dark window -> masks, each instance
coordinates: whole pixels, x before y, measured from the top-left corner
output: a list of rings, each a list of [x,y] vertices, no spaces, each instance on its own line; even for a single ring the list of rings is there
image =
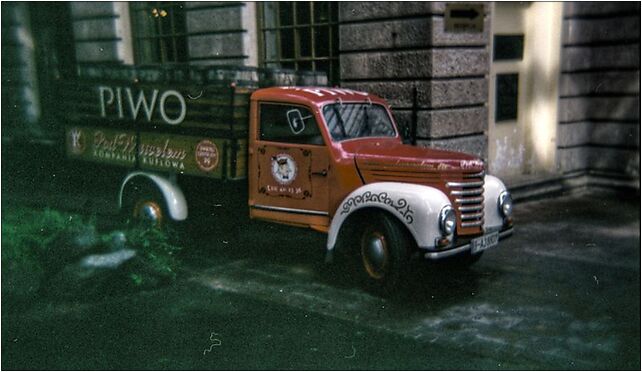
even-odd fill
[[[289,143],[323,145],[323,140],[316,122],[311,112],[306,107],[289,105],[261,103],[260,108],[260,139],[266,141]]]
[[[496,77],[496,101],[495,120],[496,122],[512,120],[516,120],[518,113],[518,74],[498,74]]]
[[[494,45],[493,58],[495,61],[500,60],[521,60],[523,57],[524,35],[494,35]]]
[[[261,28],[263,44],[261,50],[261,62],[264,67],[281,68],[287,68],[301,70],[322,71],[327,73],[328,79],[331,84],[338,84],[339,80],[338,55],[338,4],[334,2],[263,2],[259,4],[261,11]]]
[[[183,2],[137,2],[130,5],[134,42],[136,64],[152,64],[185,62],[188,58],[186,34],[186,22],[184,6]]]

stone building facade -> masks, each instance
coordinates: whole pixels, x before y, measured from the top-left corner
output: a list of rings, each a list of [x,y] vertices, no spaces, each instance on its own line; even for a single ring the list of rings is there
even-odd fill
[[[500,175],[513,188],[538,186],[549,191],[571,186],[604,185],[640,188],[640,4],[633,3],[472,3],[466,13],[449,2],[341,2],[337,3],[207,2],[128,3],[124,2],[74,2],[70,3],[2,3],[2,135],[5,142],[29,139],[55,145],[57,122],[50,112],[55,103],[55,93],[48,88],[50,80],[71,78],[79,64],[161,64],[169,69],[180,64],[273,67],[327,71],[331,84],[372,92],[387,99],[402,130],[415,144],[475,153],[486,161],[491,172]],[[447,25],[459,14],[480,20],[476,27],[461,31]]]

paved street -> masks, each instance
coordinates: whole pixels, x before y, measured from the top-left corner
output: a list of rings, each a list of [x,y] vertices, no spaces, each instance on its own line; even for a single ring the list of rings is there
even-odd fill
[[[95,369],[640,369],[640,200],[594,193],[585,195],[533,201],[516,205],[516,233],[468,270],[454,270],[427,263],[417,263],[411,285],[389,301],[371,296],[322,268],[324,243],[322,235],[255,223],[240,241],[228,234],[192,237],[186,272],[175,286],[91,303],[42,302],[16,314],[10,304],[2,303],[2,369]]]

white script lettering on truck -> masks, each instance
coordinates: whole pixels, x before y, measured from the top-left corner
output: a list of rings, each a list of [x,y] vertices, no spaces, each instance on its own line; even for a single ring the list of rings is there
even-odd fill
[[[159,89],[154,89],[148,94],[142,89],[137,92],[132,92],[131,88],[100,86],[98,88],[100,108],[102,117],[107,117],[108,110],[115,108],[119,119],[124,119],[126,114],[124,109],[128,108],[128,114],[132,120],[137,120],[142,106],[146,120],[151,123],[155,109],[159,112],[160,116],[164,122],[170,125],[178,125],[185,119],[187,112],[186,103],[182,94],[175,90],[167,90],[162,92],[159,100]],[[166,105],[169,99],[178,100],[179,108],[177,117],[170,117],[167,112]],[[125,104],[122,99],[125,99]]]

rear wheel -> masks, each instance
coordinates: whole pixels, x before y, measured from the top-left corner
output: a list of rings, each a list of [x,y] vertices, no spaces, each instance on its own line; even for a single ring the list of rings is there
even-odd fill
[[[384,212],[372,212],[362,218],[355,236],[358,249],[355,253],[360,267],[359,274],[360,279],[367,289],[379,295],[388,296],[395,292],[402,283],[408,268],[409,259],[412,245],[412,241],[406,229],[396,220]]]
[[[147,226],[160,227],[167,225],[170,219],[164,198],[158,188],[148,182],[137,182],[128,186],[123,200],[123,213],[127,220],[142,224]]]

